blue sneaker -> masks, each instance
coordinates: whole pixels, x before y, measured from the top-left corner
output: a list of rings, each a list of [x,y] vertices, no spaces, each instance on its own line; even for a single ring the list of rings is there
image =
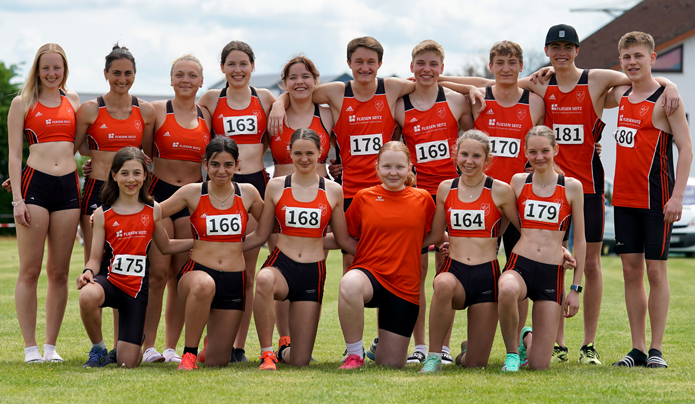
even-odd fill
[[[373,361],[375,361],[375,355],[379,339],[377,336],[372,342],[368,351],[365,353],[366,357]]]
[[[103,367],[109,364],[108,353],[107,348],[93,347],[89,353],[89,358],[87,362],[82,366],[85,368],[96,368]]]
[[[527,326],[522,329],[522,330],[520,334],[520,338],[518,350],[519,352],[519,358],[521,365],[521,366],[525,366],[528,362],[527,357],[527,351],[526,347],[523,342],[523,341],[525,337],[528,333],[532,333],[532,328]]]
[[[505,363],[501,370],[503,371],[501,372],[517,372],[519,371],[520,359],[519,354],[509,353],[507,355],[506,353]]]

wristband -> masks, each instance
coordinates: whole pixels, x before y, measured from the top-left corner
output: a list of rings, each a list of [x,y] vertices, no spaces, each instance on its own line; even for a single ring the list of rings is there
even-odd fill
[[[581,293],[583,288],[579,285],[573,285],[575,284],[571,285],[570,289],[576,291],[577,293]]]
[[[83,271],[83,274],[87,272],[87,271],[91,272],[93,277],[95,276],[94,272],[93,270],[89,268],[85,268]]]
[[[13,201],[11,201],[11,205],[14,207],[15,207],[21,204],[22,203],[24,203],[24,199],[18,201],[17,202]]]

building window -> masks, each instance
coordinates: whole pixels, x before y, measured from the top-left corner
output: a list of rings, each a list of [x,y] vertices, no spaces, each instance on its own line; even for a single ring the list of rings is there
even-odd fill
[[[652,67],[652,71],[657,72],[683,72],[683,46],[681,45],[663,53],[657,54],[657,58],[655,63]]]

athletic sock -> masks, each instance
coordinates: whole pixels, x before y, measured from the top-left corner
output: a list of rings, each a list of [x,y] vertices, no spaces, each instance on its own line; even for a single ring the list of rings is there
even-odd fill
[[[363,343],[362,339],[357,342],[353,343],[346,343],[346,346],[348,355],[357,355],[362,359],[364,359],[364,354]]]
[[[187,353],[191,353],[197,356],[198,354],[198,347],[184,347],[184,351],[183,353],[184,355]]]
[[[261,355],[262,357],[265,352],[273,352],[273,348],[272,345],[269,347],[267,347],[261,348]]]
[[[413,350],[418,351],[422,353],[425,354],[428,352],[427,349],[427,345],[415,345],[415,349]]]
[[[442,353],[446,353],[450,354],[451,352],[450,347],[446,346],[442,346]]]
[[[26,356],[30,354],[35,353],[40,356],[38,346],[32,346],[30,347],[24,348],[25,353],[25,357]]]
[[[45,356],[49,356],[55,353],[56,351],[56,345],[44,344],[44,354]]]
[[[96,344],[92,343],[92,348],[98,347],[101,348],[106,349],[106,346],[103,340],[102,341]]]

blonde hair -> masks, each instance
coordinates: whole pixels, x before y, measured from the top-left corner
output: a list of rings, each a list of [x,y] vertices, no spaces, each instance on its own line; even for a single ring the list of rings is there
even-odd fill
[[[411,164],[411,158],[410,151],[404,143],[397,141],[389,141],[381,147],[378,153],[377,160],[377,169],[383,152],[386,151],[395,151],[404,153],[407,159],[409,167]],[[410,170],[406,179],[405,184],[407,186],[414,186],[416,182],[416,178],[414,173]]]
[[[547,139],[550,143],[553,148],[555,148],[557,144],[555,136],[553,130],[546,126],[542,125],[537,125],[532,128],[527,134],[525,138],[525,147],[528,148],[528,142],[531,137],[542,137]],[[564,172],[557,164],[556,165],[553,158],[553,169],[559,174],[563,174],[564,176]]]
[[[63,78],[59,86],[63,91],[67,91],[66,84],[69,72],[67,59],[64,51],[60,45],[53,43],[49,43],[40,47],[37,52],[31,67],[29,75],[26,82],[21,91],[21,97],[24,104],[24,115],[37,104],[39,96],[42,90],[42,84],[39,77],[40,59],[42,55],[51,52],[61,55],[64,65],[64,71]]]
[[[634,46],[644,45],[648,49],[650,53],[654,52],[655,47],[655,43],[653,38],[650,34],[639,31],[633,31],[627,33],[621,37],[618,45],[619,53],[624,49]]]
[[[456,145],[456,150],[459,150],[463,141],[467,140],[471,140],[476,141],[481,144],[485,152],[486,158],[490,157],[490,152],[491,146],[490,142],[489,137],[485,132],[475,129],[471,129],[463,133],[458,139]]]
[[[442,64],[443,63],[445,55],[444,49],[440,44],[433,40],[424,40],[414,47],[411,53],[411,56],[413,60],[419,55],[426,52],[432,52],[441,59]]]
[[[194,55],[190,54],[186,54],[182,56],[181,56],[174,60],[171,67],[170,76],[173,75],[175,65],[179,62],[182,61],[192,61],[196,63],[199,67],[201,76],[203,75],[203,67],[201,63]]]

